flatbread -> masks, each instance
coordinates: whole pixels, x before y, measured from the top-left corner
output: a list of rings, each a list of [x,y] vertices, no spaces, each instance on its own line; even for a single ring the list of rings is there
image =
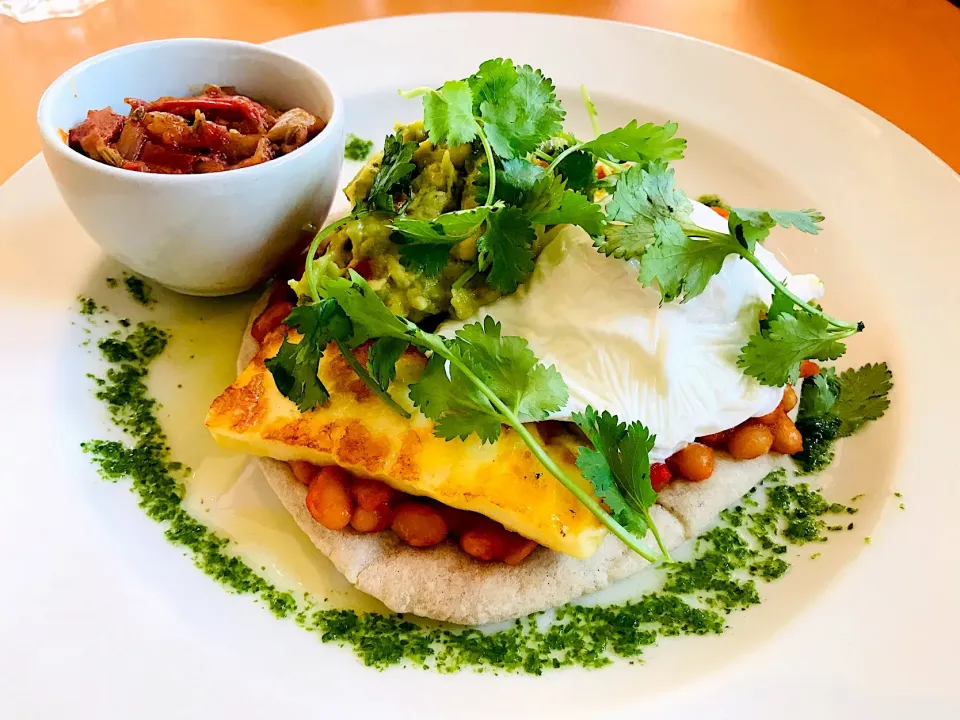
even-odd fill
[[[296,480],[287,463],[265,458],[254,457],[272,489],[313,543],[353,585],[384,603],[391,610],[464,625],[480,625],[507,620],[560,605],[605,587],[650,565],[611,534],[607,536],[596,553],[584,561],[540,547],[520,566],[476,562],[450,541],[429,549],[416,549],[401,542],[393,533],[363,534],[348,530],[332,532],[313,519],[305,507],[306,488]],[[712,479],[702,483],[674,482],[661,495],[661,503],[650,510],[666,547],[673,549],[708,527],[723,509],[737,500],[783,460],[766,456],[752,461],[734,461],[720,457]],[[255,305],[239,351],[238,372],[244,370],[259,348],[249,331],[253,321],[266,306],[267,294]],[[647,535],[648,545],[656,547],[652,536]]]

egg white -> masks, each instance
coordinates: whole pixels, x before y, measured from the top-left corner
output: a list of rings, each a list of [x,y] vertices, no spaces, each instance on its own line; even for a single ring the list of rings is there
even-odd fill
[[[642,421],[657,436],[651,458],[661,461],[697,437],[730,428],[751,417],[770,413],[781,399],[783,389],[761,385],[736,367],[739,351],[757,329],[760,310],[769,306],[774,290],[756,269],[737,256],[730,256],[702,294],[685,303],[673,302],[661,305],[658,290],[643,288],[637,280],[639,264],[606,257],[594,249],[591,238],[578,227],[562,227],[541,253],[531,279],[515,293],[484,307],[468,321],[443,323],[438,332],[449,336],[465,324],[491,316],[502,324],[504,334],[524,337],[541,362],[556,366],[569,388],[569,402],[550,419],[566,420],[589,405],[615,414],[622,422]],[[769,270],[805,301],[820,297],[823,283],[813,275],[792,276],[770,252],[758,245],[756,255]],[[706,206],[694,202],[693,221],[705,228],[726,231],[726,222]]]

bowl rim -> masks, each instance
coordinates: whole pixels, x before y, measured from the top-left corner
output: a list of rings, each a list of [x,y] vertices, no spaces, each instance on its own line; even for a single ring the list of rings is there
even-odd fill
[[[37,124],[44,146],[44,154],[49,148],[63,157],[86,168],[119,178],[126,178],[143,183],[172,184],[195,184],[207,182],[220,182],[241,175],[245,178],[259,172],[275,172],[283,165],[295,162],[297,157],[304,157],[327,142],[333,134],[325,131],[342,123],[344,113],[343,102],[335,86],[316,68],[288,54],[250,42],[215,38],[185,37],[163,39],[127,44],[90,57],[66,70],[47,87],[40,99],[37,111]],[[69,82],[80,73],[108,59],[162,46],[186,45],[237,48],[280,59],[290,63],[318,79],[330,94],[332,110],[324,128],[318,135],[292,152],[275,159],[248,167],[213,173],[173,174],[134,172],[96,161],[73,149],[62,140],[62,128],[53,127],[48,117],[54,91]]]

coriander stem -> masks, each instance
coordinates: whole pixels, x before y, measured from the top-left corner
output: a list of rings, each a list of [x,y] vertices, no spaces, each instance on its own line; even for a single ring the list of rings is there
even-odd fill
[[[341,354],[348,365],[367,386],[385,403],[404,418],[409,419],[412,415],[401,406],[385,391],[380,387],[363,366],[359,363],[354,354],[341,340],[336,340],[335,342]]]
[[[666,559],[669,560],[673,560],[667,548],[664,543],[657,527],[650,516],[648,507],[646,514],[648,522],[649,528],[657,542],[658,546]]]
[[[314,302],[320,301],[318,283],[314,262],[316,253],[322,240],[336,230],[340,229],[344,225],[351,220],[357,219],[370,213],[367,211],[359,211],[351,214],[326,226],[317,232],[307,252],[306,258],[305,269],[309,289]]]
[[[586,144],[581,142],[569,147],[560,153],[550,164],[547,169],[547,172],[552,172],[563,159],[581,148]]]
[[[487,197],[484,206],[490,207],[494,203],[496,184],[496,167],[493,152],[484,132],[482,127],[478,127],[478,135],[485,151],[489,172],[489,184]]]
[[[552,156],[538,148],[534,152],[534,156],[549,163],[553,158]]]
[[[398,93],[402,98],[410,99],[427,94],[435,92],[435,89],[423,86],[407,90],[402,90],[398,89]]]
[[[758,259],[753,253],[736,243],[737,247],[736,251],[739,256],[746,260],[752,265],[776,288],[802,309],[809,313],[820,317],[832,326],[849,331],[851,335],[862,330],[861,324],[843,321],[828,315],[818,308],[805,302],[786,287],[784,283],[776,278]],[[683,229],[688,237],[723,240],[730,239],[730,235],[726,233],[721,233],[698,227]]]
[[[596,108],[591,99],[585,84],[581,84],[580,88],[585,107],[590,120],[594,138],[600,134],[600,129],[598,121]]]
[[[465,286],[479,271],[479,262],[475,262],[455,280],[452,286],[452,289],[459,289]]]
[[[632,550],[651,563],[655,563],[658,559],[644,543],[620,525],[592,496],[565,473],[547,453],[521,422],[515,413],[472,372],[469,367],[447,349],[441,339],[421,331],[416,334],[422,344],[454,365],[491,403],[520,437],[543,466],[618,538]]]

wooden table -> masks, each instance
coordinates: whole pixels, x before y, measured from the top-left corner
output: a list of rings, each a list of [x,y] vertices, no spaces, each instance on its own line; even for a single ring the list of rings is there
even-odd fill
[[[945,0],[592,0],[487,1],[473,0],[335,0],[108,0],[79,17],[23,24],[0,17],[0,180],[4,180],[40,150],[34,119],[38,101],[45,87],[66,69],[89,56],[132,42],[180,36],[211,36],[259,42],[324,26],[391,15],[448,10],[514,10],[586,15],[619,20],[675,31],[721,44],[773,61],[819,81],[864,104],[910,133],[953,167],[960,171],[960,11]]]

